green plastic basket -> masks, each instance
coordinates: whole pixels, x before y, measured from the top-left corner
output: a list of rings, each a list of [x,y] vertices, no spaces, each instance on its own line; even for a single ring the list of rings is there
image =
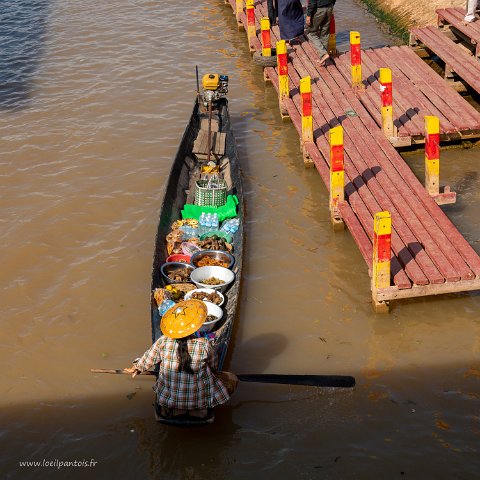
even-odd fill
[[[226,205],[227,195],[227,186],[225,180],[221,179],[216,179],[212,178],[208,180],[207,179],[197,180],[195,187],[195,205],[202,206],[211,206],[220,207]]]

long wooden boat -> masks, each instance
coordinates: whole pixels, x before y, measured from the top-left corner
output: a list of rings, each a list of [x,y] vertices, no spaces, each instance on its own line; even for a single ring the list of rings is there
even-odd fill
[[[197,97],[191,117],[181,142],[170,172],[160,212],[155,244],[151,284],[152,292],[157,288],[164,286],[160,270],[167,258],[167,236],[174,221],[182,218],[181,211],[185,203],[194,203],[195,182],[200,178],[200,163],[202,144],[208,126],[208,113],[201,100]],[[219,359],[219,368],[221,369],[226,357],[227,349],[232,335],[239,297],[242,270],[244,209],[240,169],[235,141],[229,117],[228,102],[224,97],[216,101],[212,116],[211,131],[217,131],[213,144],[212,153],[221,167],[220,171],[227,183],[227,193],[238,196],[237,214],[241,224],[232,241],[235,263],[233,269],[235,280],[224,294],[225,302],[222,307],[224,313],[215,330],[214,346]],[[196,426],[212,423],[214,418],[214,409],[209,409],[206,417],[200,418],[187,414],[172,416],[164,416],[160,407],[155,401],[155,415],[157,420],[164,424],[180,426]],[[151,322],[153,343],[162,335],[160,328],[160,316],[152,293]]]

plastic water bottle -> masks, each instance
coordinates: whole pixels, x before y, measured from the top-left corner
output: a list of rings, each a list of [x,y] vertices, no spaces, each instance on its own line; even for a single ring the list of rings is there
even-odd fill
[[[182,239],[184,240],[188,240],[194,237],[198,237],[198,228],[193,227],[188,225],[184,225],[179,229],[183,232]]]
[[[206,232],[207,232],[211,231],[212,223],[212,217],[211,213],[208,213],[206,217],[206,222],[205,224],[206,228]]]
[[[212,230],[217,231],[219,227],[219,223],[218,214],[216,213],[215,212],[212,216]]]
[[[238,217],[230,219],[229,219],[222,223],[221,231],[223,231],[226,233],[233,235],[237,231],[239,227],[240,221]]]
[[[202,211],[199,221],[199,234],[200,236],[204,234],[205,232],[206,214],[203,212]]]

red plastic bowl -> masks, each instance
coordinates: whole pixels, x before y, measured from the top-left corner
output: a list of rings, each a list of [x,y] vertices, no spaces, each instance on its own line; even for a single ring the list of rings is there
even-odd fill
[[[168,257],[167,257],[166,261],[167,263],[174,262],[180,262],[189,264],[191,256],[190,255],[180,254],[173,254]]]

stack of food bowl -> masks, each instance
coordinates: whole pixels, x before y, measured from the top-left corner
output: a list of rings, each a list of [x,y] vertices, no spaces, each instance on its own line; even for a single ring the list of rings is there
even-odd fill
[[[223,316],[223,311],[221,307],[224,303],[225,299],[221,292],[208,288],[198,288],[186,293],[185,300],[192,299],[197,299],[203,301],[207,307],[207,319],[199,330],[199,332],[203,332],[207,333],[212,331]]]

